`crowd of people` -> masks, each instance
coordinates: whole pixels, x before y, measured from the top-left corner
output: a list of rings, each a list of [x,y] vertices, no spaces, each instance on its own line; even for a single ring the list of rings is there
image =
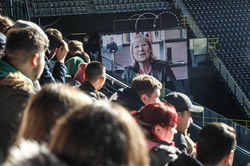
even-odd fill
[[[193,105],[188,96],[179,92],[172,92],[160,99],[162,84],[162,79],[175,80],[174,76],[161,61],[155,60],[152,53],[144,56],[139,55],[140,49],[152,50],[152,47],[145,36],[139,35],[132,47],[132,54],[134,58],[134,67],[143,74],[133,76],[128,73],[125,77],[131,79],[131,86],[117,91],[111,102],[105,89],[106,73],[105,65],[97,61],[90,61],[88,54],[84,51],[82,42],[74,40],[65,42],[60,31],[52,28],[44,30],[34,23],[21,20],[14,22],[6,16],[0,16],[1,51],[0,64],[0,90],[2,94],[0,98],[1,109],[0,114],[0,164],[7,166],[25,166],[29,165],[44,166],[78,166],[82,165],[97,166],[145,166],[149,165],[156,166],[225,166],[232,165],[236,143],[236,137],[234,129],[226,124],[217,122],[206,124],[201,131],[195,144],[187,131],[192,122],[192,112],[204,112],[204,107]],[[154,71],[160,70],[162,74],[154,75]]]

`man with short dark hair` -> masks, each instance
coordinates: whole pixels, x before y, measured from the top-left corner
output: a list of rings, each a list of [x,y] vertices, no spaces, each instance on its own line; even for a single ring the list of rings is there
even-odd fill
[[[164,97],[164,102],[167,102],[173,105],[178,113],[177,134],[174,135],[174,138],[175,146],[185,153],[189,154],[193,154],[191,153],[195,152],[195,143],[191,140],[190,136],[187,132],[188,129],[190,125],[193,121],[191,115],[192,112],[203,112],[204,108],[200,106],[194,106],[188,96],[182,93],[178,92],[171,92]]]
[[[162,87],[162,85],[158,80],[151,76],[147,75],[139,75],[133,79],[131,84],[131,88],[119,89],[117,93],[118,97],[116,101],[127,108],[127,109],[131,111],[134,110],[138,110],[144,106],[145,105],[152,102],[159,102],[160,90]]]
[[[45,31],[45,32],[48,37],[49,41],[50,41],[48,50],[46,51],[45,62],[45,67],[41,77],[39,81],[41,85],[52,82],[60,82],[65,83],[65,79],[67,71],[67,68],[64,63],[65,61],[66,56],[69,50],[68,48],[68,44],[63,40],[63,37],[60,31],[56,29],[50,28]],[[56,57],[56,62],[54,63],[53,64],[51,60],[52,60],[55,55]]]
[[[91,61],[87,66],[85,72],[85,81],[80,87],[80,89],[91,96],[94,100],[107,99],[105,95],[101,92],[99,91],[103,86],[106,80],[106,69],[104,64],[100,62],[96,61]]]
[[[177,159],[177,160],[172,163],[169,164],[169,166],[231,166],[233,162],[234,152],[236,148],[236,136],[234,128],[231,127],[224,123],[218,122],[213,122],[204,126],[201,131],[198,137],[196,145],[197,147],[197,155],[196,159],[193,158],[183,153]]]
[[[7,38],[5,50],[5,55],[0,58],[0,90],[2,95],[0,95],[0,104],[1,108],[0,117],[0,161],[6,157],[9,148],[14,141],[14,137],[19,127],[20,122],[22,114],[28,99],[30,95],[34,94],[33,82],[39,79],[43,71],[44,65],[45,64],[44,60],[45,52],[48,46],[49,41],[45,33],[35,24],[35,28],[14,28],[8,31]]]

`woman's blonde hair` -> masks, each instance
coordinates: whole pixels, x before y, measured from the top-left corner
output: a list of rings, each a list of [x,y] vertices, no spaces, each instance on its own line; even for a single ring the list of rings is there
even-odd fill
[[[118,166],[122,165],[131,166],[142,166],[149,165],[149,156],[144,134],[128,112],[123,107],[110,103],[102,101],[98,101],[92,105],[87,106],[69,113],[60,119],[55,127],[55,132],[50,142],[49,146],[50,150],[62,160],[71,165],[86,165],[90,166],[101,165],[105,166],[106,165]]]
[[[135,42],[140,41],[145,41],[147,42],[149,46],[151,51],[150,57],[149,61],[150,59],[150,63],[151,63],[157,59],[153,53],[152,45],[150,41],[147,36],[146,36],[142,34],[139,34],[135,36],[131,43],[130,47],[130,51],[131,59],[132,59],[131,66],[134,67],[136,66],[138,62],[136,61],[133,55],[133,46]]]

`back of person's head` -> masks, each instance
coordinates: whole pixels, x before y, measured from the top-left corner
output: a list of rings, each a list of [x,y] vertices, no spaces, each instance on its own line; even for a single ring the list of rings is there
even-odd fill
[[[146,129],[148,131],[146,131],[149,138],[153,139],[157,137],[153,134],[152,130],[156,125],[160,125],[162,127],[175,127],[176,124],[177,126],[178,119],[178,115],[175,109],[172,105],[168,104],[165,104],[162,102],[158,103],[150,103],[145,106],[140,110],[138,111],[139,112],[135,111],[131,113],[142,127]]]
[[[52,50],[60,47],[62,43],[63,38],[62,34],[59,30],[51,28],[49,28],[45,30],[45,32],[48,37],[50,42],[49,45],[49,49]]]
[[[114,166],[123,165],[129,166],[144,165],[148,165],[149,163],[147,147],[144,136],[139,127],[127,111],[123,107],[110,103],[102,101],[95,102],[95,104],[83,107],[82,108],[69,113],[58,121],[54,131],[54,135],[53,135],[49,145],[50,150],[59,158],[70,165],[86,165],[90,166],[103,165],[101,166],[110,165]]]
[[[14,23],[12,19],[6,16],[1,16],[0,14],[0,32],[4,34],[5,34],[5,33],[9,27],[10,29],[11,25],[12,27]]]
[[[88,41],[90,37],[90,36],[86,34],[84,35],[83,36],[83,41],[84,43],[88,42]]]
[[[83,52],[81,56],[84,61],[84,62],[89,63],[90,63],[90,59],[89,55],[85,52]]]
[[[47,144],[39,144],[35,141],[21,139],[18,145],[19,146],[13,146],[10,150],[8,159],[4,162],[3,166],[67,166],[67,164],[61,161],[52,153],[48,150]]]
[[[39,54],[40,58],[41,57],[41,53],[47,49],[49,41],[46,35],[41,33],[37,30],[32,28],[12,28],[8,31],[7,36],[7,38],[5,50],[5,56],[9,61],[14,62],[17,64],[23,64],[27,62],[30,58],[34,56],[34,54]]]
[[[82,54],[80,53],[84,52],[83,45],[83,43],[77,40],[70,40],[68,43],[69,50],[69,54],[73,56],[73,55],[78,54]]]
[[[231,127],[223,123],[217,122],[213,122],[204,126],[201,131],[198,137],[197,144],[197,158],[201,163],[206,164],[214,165],[217,164],[228,155],[235,150],[236,146],[236,139],[235,130]],[[233,161],[227,161],[230,162],[225,164],[225,165],[229,165],[231,164],[229,163]],[[230,160],[230,156],[228,156],[229,158],[228,159]]]
[[[146,75],[139,75],[133,79],[131,84],[131,88],[139,97],[143,94],[146,94],[149,98],[153,92],[157,89],[161,89],[162,88],[162,84],[156,79],[152,76]]]
[[[30,98],[26,107],[18,134],[17,139],[22,138],[34,140],[40,143],[49,141],[50,136],[50,132],[57,119],[58,119],[67,112],[73,109],[79,108],[85,105],[91,104],[92,100],[86,95],[82,92],[75,89],[67,85],[58,83],[54,84],[47,84],[43,86],[41,90],[35,95]],[[17,142],[18,144],[18,139]]]
[[[87,66],[85,71],[86,79],[87,81],[94,82],[98,80],[102,77],[104,77],[105,71],[105,65],[102,63],[97,61],[94,61],[90,62]]]
[[[22,28],[26,29],[24,28],[29,28],[37,30],[44,38],[48,38],[44,31],[36,24],[34,22],[22,20],[17,20],[14,24],[14,25],[9,28],[11,29]]]

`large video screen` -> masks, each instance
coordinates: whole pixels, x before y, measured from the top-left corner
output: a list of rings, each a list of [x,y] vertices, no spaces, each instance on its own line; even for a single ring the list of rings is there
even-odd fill
[[[130,48],[131,44],[136,36],[140,34],[145,35],[149,40],[152,46],[152,52],[156,59],[166,62],[167,65],[169,65],[174,74],[177,80],[181,80],[188,79],[188,67],[187,48],[187,44],[186,29],[178,28],[174,28],[176,29],[172,29],[153,31],[143,31],[124,33],[101,34],[101,49],[102,61],[105,65],[108,71],[111,71],[121,77],[126,67],[133,66],[132,55]]]

